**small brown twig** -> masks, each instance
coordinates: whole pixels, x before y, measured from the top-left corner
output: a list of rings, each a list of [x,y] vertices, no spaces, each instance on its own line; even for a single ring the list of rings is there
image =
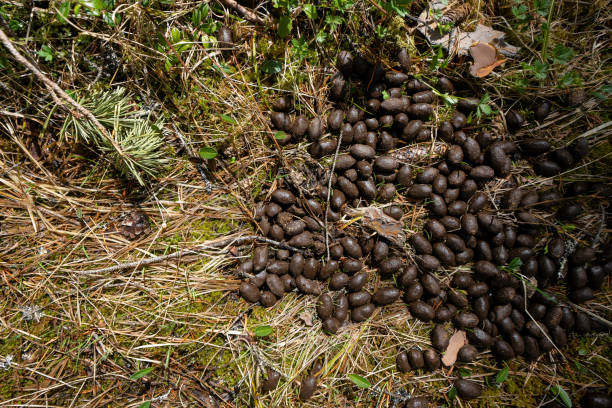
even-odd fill
[[[104,268],[89,270],[84,270],[78,271],[79,274],[88,275],[103,273],[110,273],[132,268],[136,268],[162,262],[168,260],[178,258],[189,255],[202,255],[195,249],[185,249],[168,254],[131,262],[120,264],[113,266]],[[262,242],[285,249],[303,254],[307,254],[307,251],[288,245],[284,243],[260,236],[251,235],[242,237],[225,239],[220,241],[210,243],[199,246],[199,248],[221,248],[230,244],[239,245],[254,241],[258,241]]]
[[[220,3],[229,8],[233,9],[239,13],[242,17],[251,22],[257,24],[265,24],[266,20],[263,19],[257,15],[254,11],[239,4],[234,0],[219,0]]]
[[[123,158],[127,156],[122,149],[104,127],[91,112],[82,106],[73,99],[58,85],[52,81],[33,63],[20,54],[11,41],[0,27],[0,40],[6,49],[12,54],[16,61],[22,64],[40,80],[45,86],[57,104],[64,108],[73,116],[78,119],[84,117],[94,124],[98,130],[112,145],[119,155]]]

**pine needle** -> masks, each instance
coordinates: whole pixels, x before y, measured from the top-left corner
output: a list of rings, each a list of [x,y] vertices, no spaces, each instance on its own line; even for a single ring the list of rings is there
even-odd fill
[[[81,142],[97,148],[101,154],[106,154],[115,168],[123,177],[136,179],[140,185],[144,185],[143,175],[154,177],[159,174],[168,161],[162,148],[164,141],[162,134],[163,120],[152,121],[148,112],[139,108],[125,92],[125,88],[117,88],[112,90],[79,97],[77,101],[91,112],[115,139],[121,148],[123,155],[119,154],[109,140],[103,136],[99,130],[88,121],[69,116],[64,123],[62,130],[63,136],[68,130],[76,142]]]

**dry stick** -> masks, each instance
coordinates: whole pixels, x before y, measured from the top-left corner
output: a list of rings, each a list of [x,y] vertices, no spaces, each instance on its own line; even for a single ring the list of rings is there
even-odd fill
[[[227,7],[235,10],[244,18],[249,21],[253,23],[261,24],[265,24],[266,20],[263,19],[257,15],[254,11],[239,4],[234,0],[220,0],[218,1]]]
[[[18,62],[25,66],[31,72],[42,82],[51,94],[53,98],[58,104],[66,109],[73,116],[78,119],[84,117],[94,124],[100,133],[111,143],[113,147],[122,158],[128,157],[114,139],[108,133],[104,127],[91,112],[79,104],[74,100],[60,87],[41,72],[36,66],[17,51],[12,42],[0,27],[0,40],[2,43]],[[73,108],[66,106],[65,102]]]
[[[89,270],[83,270],[76,272],[85,275],[113,272],[131,268],[135,268],[165,261],[170,259],[179,258],[188,255],[202,255],[194,249],[186,249],[163,255],[126,263],[104,268]],[[300,249],[294,247],[278,241],[273,240],[260,236],[251,235],[237,238],[232,238],[199,246],[201,248],[218,248],[226,246],[230,244],[241,245],[253,241],[258,241],[303,254],[307,254],[307,251]]]
[[[338,155],[342,139],[342,134],[340,133],[337,140],[337,145],[332,165],[329,176],[328,184],[328,188],[326,202],[325,217],[324,222],[325,236],[325,240],[327,259],[328,261],[330,258],[329,242],[328,221],[328,213],[330,204],[330,200],[332,183],[332,178],[334,173]]]

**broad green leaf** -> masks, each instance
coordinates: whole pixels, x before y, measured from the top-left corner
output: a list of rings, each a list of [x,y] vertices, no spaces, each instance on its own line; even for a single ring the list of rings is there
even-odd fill
[[[150,401],[146,401],[144,402],[140,405],[139,406],[138,408],[150,408],[151,404],[151,402]]]
[[[292,28],[292,21],[290,17],[285,15],[284,15],[279,18],[278,33],[279,37],[283,39],[287,37],[291,32]]]
[[[269,325],[265,325],[263,326],[259,326],[255,328],[255,335],[258,337],[265,337],[271,334],[273,331],[272,327],[268,326]]]
[[[227,123],[234,125],[238,124],[237,123],[235,119],[229,116],[223,114],[219,114],[220,118]]]
[[[316,6],[312,4],[304,4],[303,7],[304,12],[307,16],[310,19],[314,19],[317,17],[317,13]]]
[[[509,368],[507,367],[505,367],[501,370],[500,370],[496,377],[496,382],[497,384],[501,384],[508,378],[509,372]]]
[[[264,73],[269,74],[275,74],[281,72],[282,68],[282,64],[280,62],[272,60],[268,60],[263,63],[261,67],[261,71]]]
[[[561,387],[558,385],[554,385],[551,389],[551,391],[554,397],[563,403],[566,407],[570,408],[572,407],[572,403],[570,398],[566,391]]]
[[[289,136],[283,131],[278,131],[274,133],[274,138],[278,140],[283,140],[287,138]]]
[[[359,375],[355,374],[349,374],[348,376],[351,381],[356,385],[361,388],[362,388],[366,389],[371,387],[371,383],[365,378]]]
[[[138,371],[133,374],[130,377],[131,380],[136,380],[144,377],[149,374],[153,371],[155,367],[147,367],[149,368],[145,368]]]
[[[449,399],[454,399],[456,397],[457,393],[457,389],[453,386],[449,391],[448,394]]]
[[[199,152],[199,156],[203,159],[214,159],[218,154],[215,148],[211,147],[202,147]]]

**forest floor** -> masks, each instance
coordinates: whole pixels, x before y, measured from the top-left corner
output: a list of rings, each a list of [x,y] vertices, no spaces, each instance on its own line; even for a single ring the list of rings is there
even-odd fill
[[[250,305],[236,294],[242,278],[235,272],[239,261],[250,257],[254,205],[269,196],[288,169],[307,159],[308,142],[279,149],[268,121],[272,103],[279,95],[294,95],[299,112],[311,117],[329,112],[328,85],[340,50],[358,51],[389,68],[395,65],[399,46],[410,50],[414,74],[428,79],[442,74],[460,86],[463,95],[488,96],[488,109],[469,126],[505,135],[503,113],[512,107],[525,117],[526,125],[512,137],[544,136],[557,148],[589,132],[590,156],[582,165],[557,177],[561,184],[583,179],[603,184],[611,182],[610,75],[612,4],[608,1],[535,0],[465,1],[460,27],[469,31],[481,23],[506,33],[506,41],[521,48],[519,54],[483,78],[471,77],[469,57],[449,57],[440,47],[432,47],[415,28],[415,19],[427,5],[421,0],[323,0],[313,5],[296,0],[240,1],[253,12],[245,17],[230,1],[146,0],[76,0],[26,1],[0,0],[0,27],[21,54],[35,63],[45,76],[82,102],[101,92],[124,87],[128,113],[135,105],[163,131],[162,155],[141,160],[155,170],[135,180],[132,169],[117,164],[112,152],[87,143],[71,123],[66,105],[53,98],[43,82],[0,46],[0,406],[83,407],[270,406],[391,407],[411,395],[425,395],[439,405],[466,407],[537,407],[556,399],[553,390],[563,389],[575,406],[588,387],[612,390],[612,338],[608,332],[569,337],[569,345],[530,362],[517,358],[502,366],[484,352],[470,365],[427,373],[401,374],[394,368],[397,345],[428,345],[431,324],[413,320],[401,301],[380,310],[364,324],[346,326],[336,337],[324,334],[315,311],[316,298],[292,292],[271,308]],[[609,237],[608,200],[595,196],[582,203],[588,210],[571,224],[555,225],[557,231],[578,242],[591,242],[598,230],[601,243]],[[299,381],[317,359],[326,367],[317,392],[308,402],[298,402]],[[458,375],[474,379],[487,388],[482,396],[470,402],[451,397],[452,382]],[[136,210],[147,215],[151,228],[133,241],[120,234],[124,217]],[[584,307],[605,319],[612,320],[612,292],[608,276],[602,290]],[[408,233],[416,231],[426,213],[421,205],[404,203]],[[268,365],[281,373],[281,384],[270,393],[261,394],[262,369]],[[552,103],[552,112],[542,124],[535,121],[533,111],[542,100]],[[220,44],[216,37],[221,26],[230,27],[233,44]],[[112,105],[96,113],[110,120],[123,114]],[[532,173],[523,180],[536,187],[548,183]],[[347,377],[354,373],[372,384],[364,389]],[[413,165],[423,167],[437,158],[429,155]]]

